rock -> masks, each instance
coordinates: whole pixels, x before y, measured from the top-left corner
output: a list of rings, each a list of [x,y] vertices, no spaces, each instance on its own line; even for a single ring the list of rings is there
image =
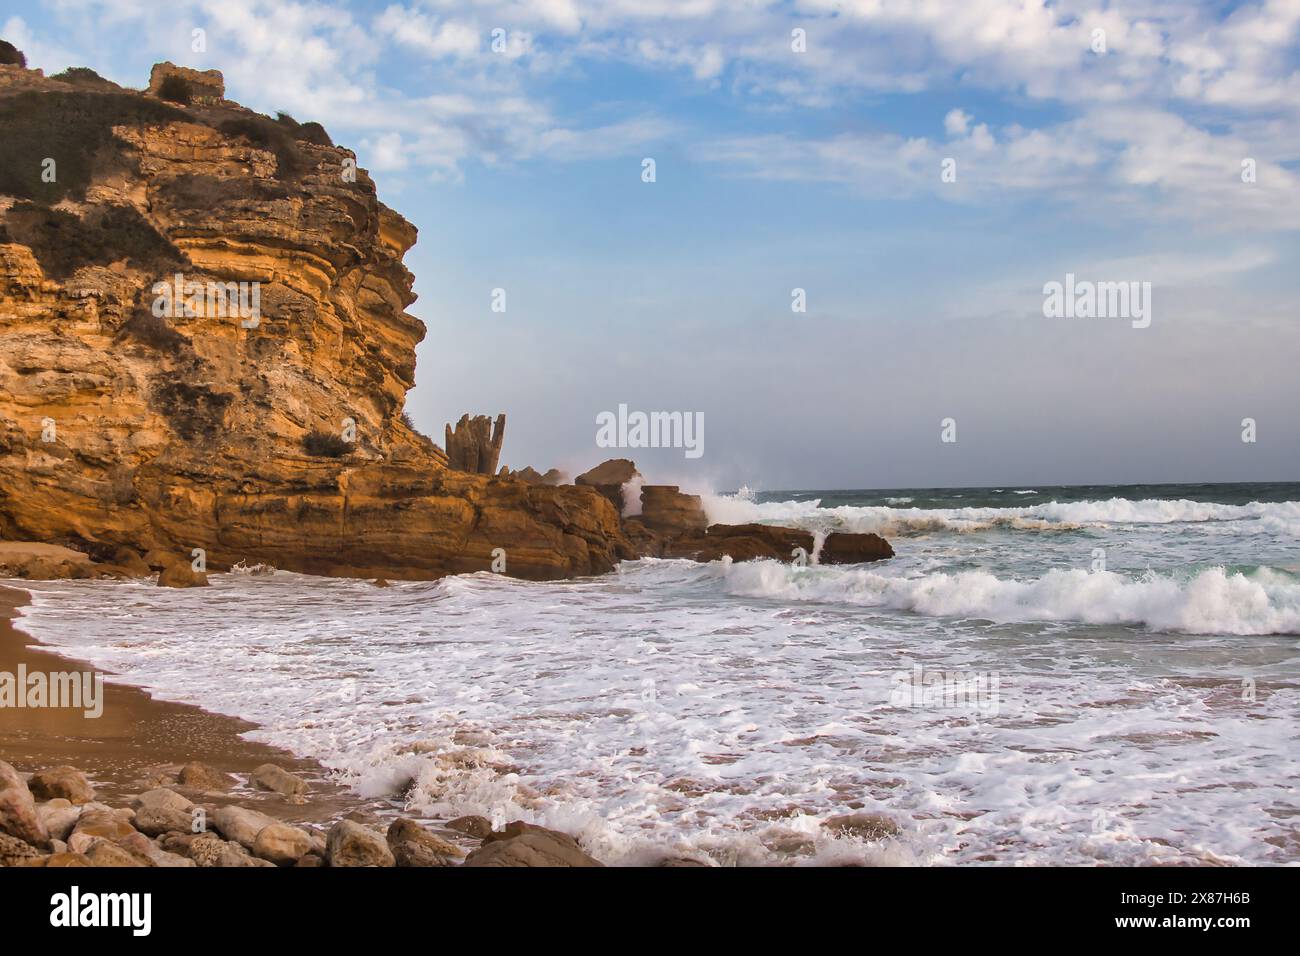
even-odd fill
[[[478,849],[469,854],[463,865],[473,867],[595,867],[603,865],[582,851],[575,840],[567,835],[527,824],[511,823],[500,833],[491,834]]]
[[[85,850],[84,854],[93,867],[147,867],[153,865],[151,861],[147,861],[107,840],[97,839]]]
[[[255,844],[257,835],[264,827],[280,822],[274,818],[261,812],[238,806],[226,806],[218,809],[211,815],[211,823],[220,834],[229,840],[233,840],[250,851]]]
[[[822,827],[837,836],[851,836],[866,840],[877,840],[896,835],[900,831],[897,823],[886,815],[872,813],[855,813],[830,818],[822,823]]]
[[[513,472],[503,468],[504,476],[513,478],[531,484],[554,486],[564,483],[565,478],[564,474],[555,468],[550,469],[544,474],[539,473],[529,465],[524,468]]]
[[[45,826],[52,840],[66,841],[79,818],[82,811],[80,807],[72,806],[66,799],[56,799],[37,805],[36,809],[38,815]]]
[[[5,833],[0,833],[0,867],[7,867],[21,865],[24,861],[41,858],[45,856],[38,848],[23,840]]]
[[[326,865],[326,861],[320,856],[314,853],[309,853],[298,860],[295,866],[299,868],[318,867],[322,867]]]
[[[84,809],[67,841],[70,851],[89,854],[88,849],[96,840],[103,840],[115,843],[137,832],[128,820],[128,815],[120,811]]]
[[[158,867],[191,867],[195,866],[194,862],[186,857],[166,851],[149,839],[142,832],[133,834],[119,841],[116,845],[149,864]]]
[[[281,823],[268,825],[258,832],[252,850],[253,855],[279,865],[285,865],[295,863],[312,850],[312,842],[307,833],[300,829]]]
[[[46,868],[83,867],[94,867],[93,861],[83,854],[67,852],[57,852],[48,857],[45,863]]]
[[[669,537],[703,532],[708,524],[700,496],[680,493],[678,486],[664,485],[642,485],[641,490],[641,512],[639,517],[642,524],[650,530]]]
[[[459,848],[427,831],[413,820],[402,818],[392,822],[387,832],[387,841],[397,867],[434,867],[456,865],[465,854]]]
[[[166,566],[159,574],[157,585],[165,587],[182,588],[210,586],[206,573],[194,571],[190,564],[178,561]]]
[[[327,840],[327,859],[331,867],[363,867],[367,866],[390,867],[395,866],[395,859],[384,838],[368,828],[349,820],[342,820],[330,830]]]
[[[308,788],[307,783],[299,777],[274,764],[267,763],[260,766],[254,770],[250,776],[250,782],[259,789],[271,791],[287,796],[300,796],[306,792]]]
[[[827,537],[819,553],[818,559],[820,564],[827,565],[870,562],[894,557],[894,551],[888,542],[877,534],[832,532]]]
[[[149,577],[152,571],[139,552],[132,548],[123,547],[116,550],[113,555],[112,564],[124,571],[129,576],[135,578]]]
[[[168,832],[186,832],[192,829],[194,818],[190,811],[184,811],[165,806],[147,806],[137,811],[134,823],[136,829],[149,836],[159,836]]]
[[[449,467],[456,470],[490,476],[496,474],[498,462],[504,437],[505,414],[499,415],[494,426],[487,416],[472,417],[465,413],[458,422],[454,430],[449,423],[445,428],[445,447]]]
[[[154,96],[158,95],[164,81],[170,77],[177,77],[189,84],[192,96],[199,102],[218,102],[224,98],[224,79],[221,71],[213,69],[201,71],[175,65],[168,60],[153,65],[150,75],[148,92]]]
[[[578,476],[574,480],[575,485],[600,486],[612,485],[621,486],[641,475],[634,462],[628,459],[610,459]]]
[[[50,836],[36,809],[35,801],[26,782],[10,764],[0,760],[0,831],[39,848],[49,847]]]
[[[0,193],[0,300],[5,342],[0,352],[0,526],[6,535],[44,542],[82,540],[106,554],[122,546],[148,552],[144,562],[161,571],[201,547],[211,570],[261,563],[294,572],[389,580],[426,580],[489,568],[494,548],[506,549],[509,575],[540,580],[608,572],[634,552],[609,501],[588,487],[533,485],[452,469],[447,454],[401,422],[425,325],[411,313],[413,277],[401,260],[417,239],[417,229],[378,199],[375,184],[363,170],[351,185],[339,176],[354,154],[278,121],[236,108],[182,110],[127,88],[108,95],[18,71],[4,77],[0,127],[61,122],[66,140],[102,144],[91,162],[60,166],[58,183],[42,184],[42,200]],[[258,283],[259,315],[244,322],[214,310],[154,316],[145,292],[179,272],[185,281]],[[356,441],[342,457],[307,453],[311,432],[337,433],[344,413],[355,421]],[[50,145],[38,136],[14,143],[5,162],[38,170]],[[163,63],[155,79],[177,74],[219,96],[216,75],[184,73]],[[45,441],[40,423],[47,416],[58,429]],[[487,439],[489,464],[500,435],[500,427]]]
[[[84,774],[72,767],[63,766],[36,772],[28,782],[28,788],[35,799],[46,800],[62,798],[75,805],[84,804],[94,800],[94,791]]]
[[[171,565],[180,561],[179,556],[157,549],[151,549],[145,555],[143,559],[144,563],[153,571],[159,572]]]
[[[232,788],[237,781],[233,776],[221,772],[204,763],[193,761],[183,766],[179,773],[178,780],[180,785],[202,791],[226,791]]]
[[[391,586],[387,580],[383,578],[377,578],[371,583],[378,588],[387,588]]]
[[[475,815],[457,817],[446,824],[447,829],[464,833],[475,838],[482,839],[492,833],[492,825],[487,818]]]
[[[137,822],[140,811],[147,809],[162,809],[171,810],[187,814],[194,808],[194,804],[182,794],[165,787],[160,787],[146,791],[131,800],[131,805],[137,814]]]

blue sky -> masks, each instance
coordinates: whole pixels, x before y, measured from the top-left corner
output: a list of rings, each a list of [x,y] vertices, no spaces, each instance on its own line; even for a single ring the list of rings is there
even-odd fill
[[[604,1],[333,3],[183,0],[161,6],[141,0],[54,0],[0,8],[0,32],[46,72],[84,64],[125,85],[144,86],[153,61],[223,70],[229,96],[255,108],[319,121],[375,175],[383,199],[420,227],[420,241],[407,257],[421,299],[411,309],[429,325],[408,410],[435,438],[463,412],[509,414],[504,462],[577,472],[612,454],[595,446],[595,415],[619,407],[704,413],[705,455],[689,461],[680,450],[628,451],[651,477],[699,488],[760,488],[1300,479],[1298,236],[1300,225],[1300,0],[1245,4],[1021,3],[986,0]],[[1045,319],[1043,285],[1071,272],[1086,280],[1152,282],[1152,325],[1139,329],[1123,318]],[[940,442],[940,419],[956,419],[957,442]],[[806,289],[808,312],[791,312],[791,289]],[[507,290],[507,312],[491,312],[491,289]],[[1239,440],[1245,417],[1257,420],[1258,441]],[[641,182],[644,158],[656,160],[656,182]],[[956,183],[941,179],[943,160],[956,159]],[[1255,182],[1241,182],[1242,160],[1254,160]],[[793,29],[806,31],[806,51],[792,49]],[[205,30],[206,50],[192,50],[192,30]],[[492,51],[493,29],[504,30],[505,51]]]

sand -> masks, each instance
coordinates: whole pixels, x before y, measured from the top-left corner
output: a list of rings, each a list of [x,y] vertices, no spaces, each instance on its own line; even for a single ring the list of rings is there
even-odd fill
[[[253,724],[190,706],[158,700],[139,689],[111,682],[106,676],[103,687],[103,715],[88,719],[82,710],[0,708],[0,758],[24,772],[68,764],[86,773],[102,798],[114,799],[141,792],[141,783],[163,767],[175,768],[190,761],[198,760],[227,773],[246,774],[263,763],[275,763],[312,781],[309,807],[285,806],[283,814],[259,803],[258,809],[280,817],[328,819],[363,805],[323,778],[323,767],[279,749],[245,739],[242,734],[255,728]],[[13,625],[30,599],[26,592],[0,584],[0,670],[15,674],[20,663],[29,671],[85,672],[90,668],[42,648],[39,643]]]

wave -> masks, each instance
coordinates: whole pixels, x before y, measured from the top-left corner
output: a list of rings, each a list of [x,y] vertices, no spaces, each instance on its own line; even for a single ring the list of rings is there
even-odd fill
[[[1260,568],[1245,574],[1216,567],[1182,578],[1150,572],[1135,580],[1119,573],[1054,569],[1032,580],[1003,579],[985,571],[927,574],[916,577],[894,577],[863,569],[797,568],[770,560],[735,564],[725,560],[713,566],[730,595],[823,603],[840,603],[911,611],[925,616],[975,618],[999,622],[1077,622],[1089,624],[1142,625],[1158,630],[1197,634],[1265,635],[1270,634],[1300,634],[1300,583],[1295,576],[1276,569]]]
[[[703,495],[703,504],[710,523],[738,524],[752,522],[791,525],[807,529],[901,534],[940,531],[972,532],[996,527],[1037,531],[1069,531],[1115,524],[1162,524],[1257,520],[1259,530],[1277,533],[1300,533],[1300,501],[1231,505],[1179,499],[1132,500],[1120,498],[1072,502],[1049,502],[1022,507],[969,507],[945,509],[906,508],[885,506],[844,506],[821,508],[819,498],[803,501],[755,502],[752,498],[729,495]]]

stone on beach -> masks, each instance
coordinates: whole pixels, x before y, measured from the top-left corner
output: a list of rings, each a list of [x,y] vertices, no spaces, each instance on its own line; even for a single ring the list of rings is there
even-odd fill
[[[71,805],[66,799],[57,798],[37,805],[37,813],[46,827],[52,840],[66,841],[83,811],[81,807]]]
[[[279,793],[287,797],[296,797],[304,795],[308,788],[308,784],[298,776],[287,771],[275,764],[267,763],[256,768],[249,777],[250,781],[256,788]]]
[[[482,846],[469,854],[463,865],[477,867],[600,867],[604,865],[584,852],[573,838],[568,835],[517,820],[485,838]]]
[[[313,845],[310,837],[304,830],[282,823],[275,823],[267,826],[258,832],[251,851],[255,856],[276,864],[293,864],[311,851]]]
[[[258,833],[265,827],[278,823],[277,819],[258,811],[238,806],[226,806],[218,809],[212,815],[212,823],[216,830],[226,839],[235,841],[246,849],[251,850],[255,844]]]
[[[331,867],[393,867],[397,863],[384,837],[372,830],[353,821],[343,819],[330,830],[327,840],[327,859]]]
[[[0,760],[0,833],[5,833],[34,846],[44,848],[49,846],[50,838],[48,830],[38,814],[33,796],[26,782],[10,764]]]
[[[85,774],[69,766],[61,766],[35,772],[28,781],[28,788],[35,799],[46,800],[61,798],[78,805],[85,804],[94,800],[94,791]]]
[[[463,833],[476,838],[481,839],[489,835],[492,831],[491,822],[485,817],[474,815],[468,815],[453,819],[446,824],[447,829]]]
[[[436,867],[456,865],[464,855],[463,851],[449,842],[431,833],[411,819],[401,818],[392,823],[387,832],[387,842],[398,867]]]
[[[164,568],[159,574],[157,585],[165,587],[182,588],[210,586],[206,573],[193,570],[190,564],[182,562],[178,560]]]
[[[838,836],[850,836],[866,840],[877,840],[896,835],[899,831],[897,823],[889,817],[882,814],[872,813],[853,813],[830,818],[822,823],[822,828]]]
[[[204,791],[226,791],[232,788],[236,782],[233,776],[221,772],[202,762],[193,761],[183,766],[179,772],[178,783],[183,786]]]

